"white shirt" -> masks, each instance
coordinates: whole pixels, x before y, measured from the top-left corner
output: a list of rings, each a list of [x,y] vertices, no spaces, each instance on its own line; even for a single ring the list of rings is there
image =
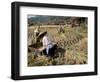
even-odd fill
[[[43,48],[45,48],[49,45],[52,45],[52,43],[49,37],[48,36],[44,36],[42,41],[43,43]]]

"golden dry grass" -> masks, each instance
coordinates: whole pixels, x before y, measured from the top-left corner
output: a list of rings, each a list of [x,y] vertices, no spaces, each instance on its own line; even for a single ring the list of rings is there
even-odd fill
[[[40,32],[47,31],[52,37],[53,42],[57,43],[57,45],[61,48],[65,50],[66,51],[60,50],[56,51],[55,56],[53,57],[46,57],[46,56],[42,54],[43,55],[38,55],[36,58],[34,54],[34,49],[33,51],[28,53],[28,66],[41,66],[56,65],[70,65],[75,64],[73,65],[78,64],[85,64],[89,63],[86,61],[88,61],[87,46],[87,28],[85,27],[86,28],[82,27],[75,27],[73,28],[69,27],[65,27],[64,29],[64,33],[58,33],[58,26],[52,27],[43,27],[43,26],[38,30],[42,31]],[[35,43],[34,42],[34,33],[33,33],[35,28],[34,27],[33,25],[31,28],[28,28],[28,39],[29,37],[28,44],[29,42],[29,41],[31,42],[30,44]],[[30,40],[31,39],[31,41]]]

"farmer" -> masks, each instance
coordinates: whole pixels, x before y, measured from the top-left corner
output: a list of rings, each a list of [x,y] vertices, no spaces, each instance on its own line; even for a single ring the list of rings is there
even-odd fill
[[[64,33],[64,26],[60,24],[59,25],[58,33]]]
[[[43,48],[42,46],[43,53],[47,56],[53,56],[54,54],[55,48],[54,44],[51,40],[49,36],[48,37],[47,32],[44,32],[42,35],[42,40]]]
[[[34,31],[35,43],[37,43],[37,38],[39,34],[39,27],[40,29],[39,25]]]

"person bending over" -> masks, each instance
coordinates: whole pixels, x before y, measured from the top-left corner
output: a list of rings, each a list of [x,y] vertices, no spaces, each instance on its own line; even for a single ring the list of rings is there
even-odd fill
[[[44,31],[42,40],[43,48],[43,53],[47,56],[54,56],[54,51],[55,51],[53,42],[51,40],[46,31],[45,33]]]

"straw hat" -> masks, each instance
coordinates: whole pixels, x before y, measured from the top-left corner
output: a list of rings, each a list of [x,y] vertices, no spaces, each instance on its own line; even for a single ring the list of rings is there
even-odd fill
[[[38,38],[42,38],[43,36],[47,34],[46,30],[45,32],[41,32],[38,36]]]

